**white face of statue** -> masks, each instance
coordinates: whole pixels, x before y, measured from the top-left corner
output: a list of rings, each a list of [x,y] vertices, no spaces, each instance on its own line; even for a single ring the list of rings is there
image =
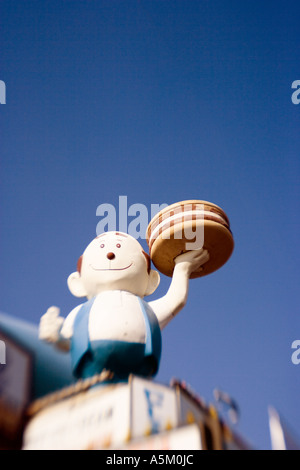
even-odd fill
[[[147,257],[138,241],[132,237],[124,233],[118,232],[106,232],[96,238],[88,245],[83,254],[80,273],[74,273],[70,275],[68,281],[69,287],[72,293],[77,296],[86,296],[90,298],[104,291],[111,290],[122,290],[130,292],[141,297],[148,295],[155,290],[159,282],[159,274],[155,271],[151,270],[149,274]]]

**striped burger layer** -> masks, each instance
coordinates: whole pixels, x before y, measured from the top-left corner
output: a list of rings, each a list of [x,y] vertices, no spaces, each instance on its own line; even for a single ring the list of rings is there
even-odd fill
[[[185,202],[173,205],[166,208],[155,216],[148,226],[146,236],[150,251],[155,240],[166,230],[177,225],[183,227],[183,223],[188,221],[205,220],[213,221],[222,225],[230,231],[230,226],[229,221],[226,215],[218,206],[212,205],[202,202]]]

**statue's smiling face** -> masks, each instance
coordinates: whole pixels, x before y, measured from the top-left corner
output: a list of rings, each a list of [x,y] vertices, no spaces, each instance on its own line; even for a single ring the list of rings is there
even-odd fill
[[[90,296],[95,295],[105,290],[125,290],[140,296],[144,295],[148,282],[148,266],[147,259],[138,241],[132,237],[126,234],[118,232],[107,232],[94,239],[88,246],[83,254],[81,266],[81,278],[86,290]]]
[[[128,250],[126,250],[126,245],[128,248],[127,236],[121,235],[120,233],[116,233],[116,235],[103,235],[97,239],[97,241],[94,245],[93,250],[93,254],[95,258],[91,260],[90,267],[97,271],[116,271],[128,269],[132,266],[133,262],[129,253],[128,257]]]

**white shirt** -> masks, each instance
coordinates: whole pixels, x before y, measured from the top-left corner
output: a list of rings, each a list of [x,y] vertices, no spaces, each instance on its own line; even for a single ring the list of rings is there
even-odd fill
[[[125,291],[115,290],[103,292],[97,295],[91,308],[90,312],[88,329],[90,341],[101,340],[116,340],[128,342],[140,343],[144,344],[146,339],[145,323],[138,296]],[[82,304],[73,309],[67,317],[62,328],[61,335],[69,340],[73,334],[73,327],[76,316],[82,305]]]

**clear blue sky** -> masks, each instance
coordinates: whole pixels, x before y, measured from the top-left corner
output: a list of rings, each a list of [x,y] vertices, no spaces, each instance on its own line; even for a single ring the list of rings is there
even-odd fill
[[[149,209],[153,203],[172,203],[187,199],[208,200],[221,206],[229,216],[235,240],[235,250],[229,262],[213,275],[191,281],[188,305],[163,333],[163,357],[157,381],[168,383],[173,376],[186,380],[199,395],[212,402],[212,389],[219,387],[232,395],[241,407],[240,432],[260,448],[270,448],[267,407],[273,404],[300,435],[300,365],[291,364],[292,342],[300,337],[299,292],[299,195],[300,105],[291,103],[292,81],[300,79],[300,56],[299,1],[156,0],[40,1],[5,1],[1,3],[1,43],[0,76],[7,86],[6,104],[0,107],[1,138],[0,239],[1,311],[36,323],[50,305],[58,305],[65,316],[79,301],[68,292],[66,278],[75,268],[78,256],[96,234],[96,208],[104,202],[118,206],[119,195],[127,195],[128,204],[141,203]],[[167,291],[170,280],[162,276],[161,285],[154,298]]]

